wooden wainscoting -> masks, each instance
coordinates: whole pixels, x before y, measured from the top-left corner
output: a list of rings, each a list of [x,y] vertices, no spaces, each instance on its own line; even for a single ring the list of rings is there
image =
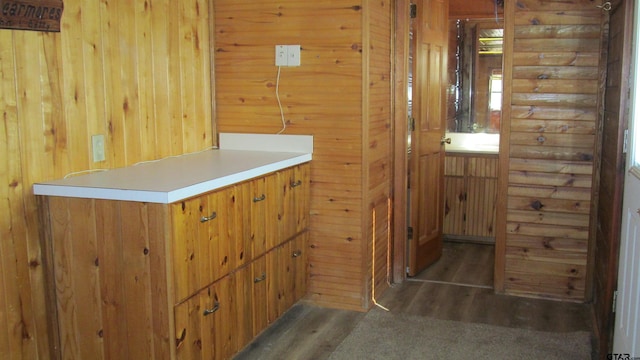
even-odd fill
[[[498,156],[491,154],[486,155],[469,153],[447,153],[445,160],[445,201],[443,234],[446,238],[461,239],[482,242],[495,242],[497,181],[498,171]]]

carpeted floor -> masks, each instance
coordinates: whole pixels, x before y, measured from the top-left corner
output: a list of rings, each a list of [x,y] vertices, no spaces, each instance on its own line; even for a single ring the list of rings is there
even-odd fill
[[[503,327],[472,323],[466,323],[402,314],[391,314],[379,308],[373,308],[358,324],[330,356],[331,360],[382,359],[388,360],[431,359],[454,359],[458,360],[471,359],[529,359],[534,360],[543,359],[582,360],[591,359],[590,333],[584,331],[557,333]]]

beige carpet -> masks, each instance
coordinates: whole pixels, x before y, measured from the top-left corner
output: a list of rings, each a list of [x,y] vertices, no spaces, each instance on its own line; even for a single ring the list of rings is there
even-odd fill
[[[591,359],[591,351],[590,336],[589,332],[553,333],[493,326],[481,324],[465,323],[397,314],[393,315],[375,307],[364,318],[331,355],[330,359],[337,360],[374,359],[397,360],[418,359],[530,359],[534,360],[541,359],[548,360],[557,359],[568,360],[572,359],[581,360]]]

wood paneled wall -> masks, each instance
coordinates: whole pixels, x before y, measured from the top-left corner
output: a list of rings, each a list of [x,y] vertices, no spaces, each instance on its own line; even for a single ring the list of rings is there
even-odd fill
[[[0,359],[46,359],[51,343],[47,337],[47,315],[45,303],[45,277],[39,240],[36,204],[32,191],[32,183],[64,177],[68,173],[92,169],[121,167],[143,161],[202,150],[213,145],[215,136],[212,117],[209,40],[209,8],[207,0],[110,1],[66,0],[60,34],[0,29],[0,170],[0,337]],[[106,162],[92,163],[91,137],[95,134],[104,134],[106,139]]]
[[[364,72],[365,80],[363,84],[364,103],[367,107],[363,119],[363,125],[366,132],[363,155],[367,170],[365,174],[366,194],[363,206],[369,209],[376,217],[369,226],[370,232],[364,237],[373,241],[365,241],[364,254],[369,254],[364,269],[374,269],[370,279],[366,274],[367,289],[372,288],[367,282],[373,282],[374,292],[365,291],[363,307],[371,305],[370,295],[376,294],[381,295],[389,285],[391,274],[391,227],[392,211],[390,203],[391,197],[391,185],[393,180],[391,159],[392,153],[392,138],[391,123],[393,115],[392,106],[392,76],[391,72],[392,36],[392,1],[370,1],[366,4],[364,24],[364,48],[369,50],[364,53]]]
[[[541,2],[537,0],[518,0],[505,3],[505,105],[501,139],[500,170],[503,181],[499,186],[499,203],[496,276],[499,289],[511,294],[554,298],[581,301],[588,299],[588,258],[592,209],[593,175],[596,168],[595,153],[600,101],[599,97],[602,12],[592,0],[578,0]]]
[[[219,132],[242,132],[279,133],[283,128],[276,90],[281,101],[287,134],[314,134],[314,152],[311,167],[311,221],[309,262],[310,266],[309,293],[311,299],[321,305],[361,310],[370,306],[374,235],[376,240],[376,291],[381,291],[386,284],[388,237],[388,214],[387,200],[390,191],[391,77],[391,1],[356,1],[348,4],[334,0],[311,1],[233,0],[215,0],[216,24],[216,116]],[[301,67],[281,67],[278,83],[278,69],[275,65],[273,47],[278,44],[301,44]],[[377,214],[373,231],[373,208]]]

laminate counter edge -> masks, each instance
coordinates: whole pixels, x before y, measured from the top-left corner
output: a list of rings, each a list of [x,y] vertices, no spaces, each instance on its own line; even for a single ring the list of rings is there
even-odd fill
[[[302,135],[231,134],[220,134],[220,148],[153,161],[131,166],[46,182],[36,183],[33,187],[35,195],[74,197],[113,200],[159,203],[171,203],[176,202],[289,167],[311,161],[313,148],[313,137]]]

